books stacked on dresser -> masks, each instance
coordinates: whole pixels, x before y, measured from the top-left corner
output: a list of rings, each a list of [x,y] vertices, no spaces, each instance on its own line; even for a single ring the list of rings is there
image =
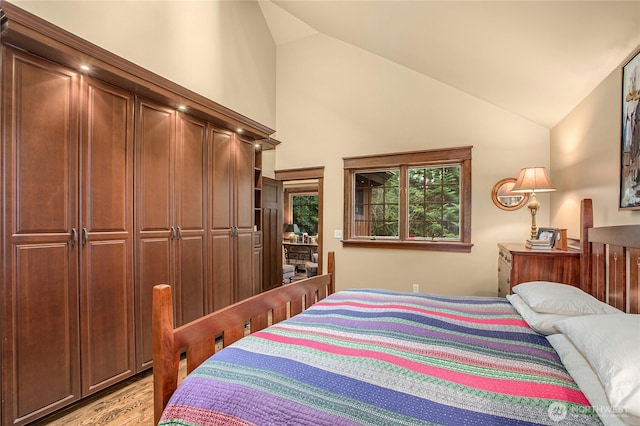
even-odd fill
[[[553,247],[553,240],[545,239],[542,240],[538,239],[528,239],[526,242],[526,247],[532,250],[551,250]]]

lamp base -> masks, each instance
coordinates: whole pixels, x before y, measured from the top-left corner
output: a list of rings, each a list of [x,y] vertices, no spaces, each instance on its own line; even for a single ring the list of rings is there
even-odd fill
[[[537,239],[537,233],[536,214],[538,209],[540,205],[536,197],[534,192],[532,192],[530,198],[528,205],[528,209],[530,210],[531,216],[531,239]]]

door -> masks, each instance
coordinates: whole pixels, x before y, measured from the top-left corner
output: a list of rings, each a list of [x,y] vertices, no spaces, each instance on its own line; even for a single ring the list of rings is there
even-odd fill
[[[254,169],[255,149],[253,143],[242,140],[236,136],[234,147],[235,175],[235,186],[234,191],[235,203],[235,264],[236,288],[235,301],[246,299],[254,295],[253,286],[254,274],[252,261],[254,254],[253,227],[254,223]]]
[[[71,71],[7,47],[3,47],[3,124],[2,141],[4,170],[3,205],[4,278],[2,282],[2,333],[3,339],[2,372],[3,424],[25,423],[78,399],[80,395],[78,296],[78,109],[79,78]]]
[[[209,190],[210,194],[210,220],[211,228],[210,239],[210,281],[209,304],[210,310],[218,310],[235,302],[253,295],[253,263],[254,249],[253,234],[254,170],[253,166],[254,156],[254,145],[240,140],[237,135],[211,128],[209,140],[210,170]]]
[[[176,278],[175,287],[176,319],[177,325],[181,325],[204,315],[206,307],[205,289],[206,277],[206,239],[205,234],[207,173],[206,172],[206,123],[183,114],[178,114],[178,128],[176,162],[176,208],[176,261]]]
[[[276,287],[282,285],[282,245],[283,223],[283,182],[263,177],[262,184],[263,242],[263,283],[262,292]]]
[[[210,196],[209,222],[211,227],[209,261],[211,284],[209,294],[209,311],[215,311],[233,303],[234,299],[233,283],[234,275],[233,261],[234,257],[232,253],[233,249],[234,205],[233,184],[234,180],[233,143],[232,134],[211,128],[209,140],[210,170],[209,190]]]
[[[152,359],[151,311],[152,305],[152,288],[158,284],[172,284],[174,280],[174,270],[172,261],[174,248],[173,239],[176,234],[174,212],[175,110],[140,99],[136,104],[136,219],[136,269],[135,273],[136,301],[136,364],[139,371],[151,365]]]
[[[81,340],[83,396],[95,392],[134,374],[135,368],[133,261],[133,122],[134,102],[133,95],[111,86],[85,77],[82,88],[83,103],[82,114],[82,168],[80,249],[81,253]]]

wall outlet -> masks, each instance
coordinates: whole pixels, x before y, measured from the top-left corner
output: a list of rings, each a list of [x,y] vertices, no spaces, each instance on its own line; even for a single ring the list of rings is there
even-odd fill
[[[334,238],[338,239],[342,239],[343,235],[342,230],[334,230]]]
[[[417,293],[421,292],[419,290],[419,284],[414,284],[416,283],[412,284],[412,287],[413,293]]]

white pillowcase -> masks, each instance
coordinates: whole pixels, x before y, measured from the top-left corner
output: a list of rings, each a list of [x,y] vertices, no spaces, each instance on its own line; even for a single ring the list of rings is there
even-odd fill
[[[558,321],[555,325],[574,345],[588,361],[598,376],[605,390],[609,402],[612,407],[624,410],[625,414],[621,416],[629,424],[640,425],[640,315],[624,314],[612,315],[577,316]]]
[[[531,309],[518,294],[506,295],[509,301],[532,329],[542,335],[549,335],[558,333],[557,329],[554,327],[554,323],[562,319],[569,318],[569,316],[564,315],[541,313],[536,312]]]
[[[543,281],[534,281],[519,284],[513,287],[513,292],[519,295],[531,309],[539,313],[567,315],[620,314],[624,312],[602,302],[578,288],[570,285]]]
[[[569,340],[562,334],[555,334],[546,337],[560,357],[563,364],[580,389],[585,395],[605,426],[620,426],[624,425],[621,418],[616,415],[615,411],[611,408],[603,387],[597,375],[588,362]]]

